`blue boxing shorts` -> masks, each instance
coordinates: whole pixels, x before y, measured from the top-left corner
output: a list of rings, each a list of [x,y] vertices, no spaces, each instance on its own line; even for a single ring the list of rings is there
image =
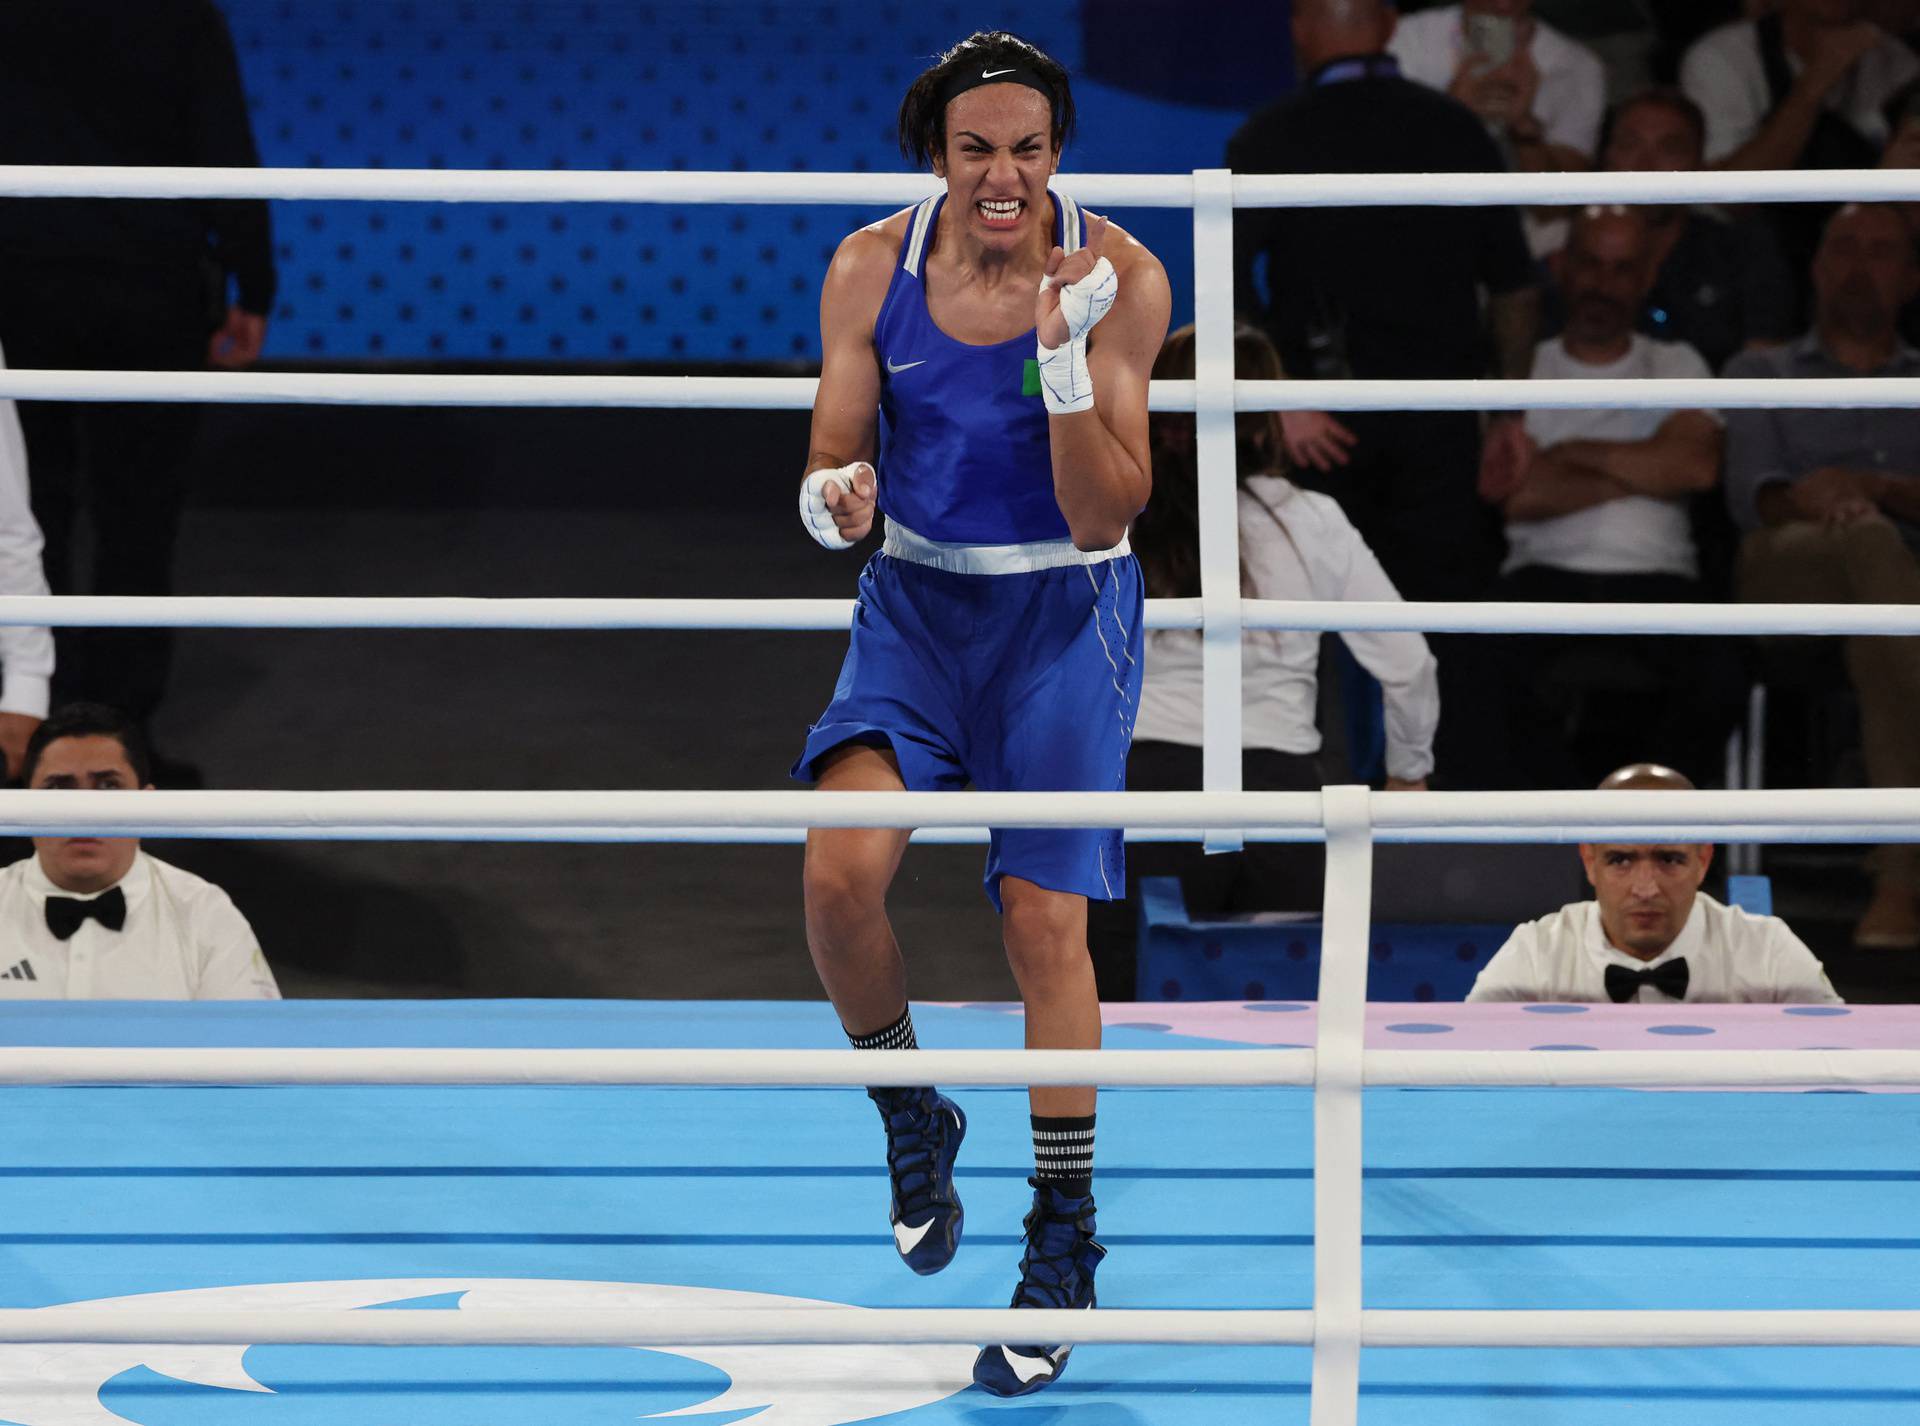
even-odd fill
[[[791,776],[814,781],[824,755],[852,741],[891,747],[907,790],[1043,790],[1122,791],[1140,690],[1144,593],[1139,566],[1124,544],[1116,551],[1082,556],[1069,545],[978,547],[936,545],[890,522],[886,550],[873,556],[862,574],[851,639],[831,703],[812,728]],[[984,877],[986,893],[998,912],[1000,877],[1013,874],[1044,888],[1111,901],[1125,896],[1123,837],[1119,829],[992,829]],[[1035,550],[1072,563],[1021,569],[1044,560]],[[997,564],[1014,566],[1003,573],[966,572]]]

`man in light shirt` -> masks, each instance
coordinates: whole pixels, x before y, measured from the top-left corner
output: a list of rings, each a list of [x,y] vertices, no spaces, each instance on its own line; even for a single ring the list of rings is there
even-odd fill
[[[1447,92],[1478,114],[1506,145],[1515,168],[1525,171],[1554,171],[1589,167],[1597,146],[1605,106],[1605,74],[1600,60],[1589,49],[1532,16],[1532,0],[1468,0],[1403,16],[1388,48],[1408,78]]]
[[[248,923],[221,888],[143,852],[136,838],[35,837],[35,856],[0,870],[0,999],[279,999],[279,990]],[[74,704],[56,710],[36,731],[25,753],[24,781],[33,789],[131,790],[150,788],[147,754],[135,724],[102,705]]]
[[[1506,447],[1490,446],[1482,471],[1481,493],[1504,509],[1509,550],[1497,591],[1504,600],[1556,602],[1695,602],[1705,597],[1689,507],[1692,497],[1717,483],[1722,441],[1722,419],[1711,410],[1586,410],[1529,411],[1516,460],[1505,462]],[[1581,786],[1645,749],[1665,761],[1705,765],[1721,746],[1746,692],[1731,645],[1720,639],[1606,640],[1567,635],[1512,640],[1506,683],[1517,780],[1528,786]],[[1567,316],[1564,332],[1538,346],[1530,375],[1537,379],[1702,378],[1711,375],[1702,357],[1685,343],[1659,341],[1634,331],[1654,277],[1652,237],[1646,217],[1635,209],[1595,209],[1578,216],[1558,270]]]
[[[1699,893],[1711,861],[1712,845],[1580,845],[1579,853],[1595,897],[1519,927],[1478,976],[1468,1002],[1645,1003],[1842,1003],[1813,954],[1778,917],[1752,915]],[[1653,763],[1620,767],[1600,784],[1601,790],[1692,790],[1692,783],[1680,773]]]
[[[1710,31],[1688,50],[1679,69],[1681,86],[1706,117],[1705,156],[1711,166],[1750,170],[1870,166],[1890,135],[1883,105],[1904,84],[1920,72],[1920,63],[1907,46],[1870,23],[1862,0],[1787,0],[1759,19],[1742,19]]]

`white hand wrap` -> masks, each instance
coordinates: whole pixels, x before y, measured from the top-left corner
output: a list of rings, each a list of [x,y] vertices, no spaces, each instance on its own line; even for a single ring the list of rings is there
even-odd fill
[[[846,550],[855,543],[843,537],[826,502],[825,493],[829,486],[836,486],[844,492],[852,493],[856,473],[864,469],[873,478],[872,468],[864,462],[856,462],[842,467],[816,470],[809,475],[799,489],[799,513],[807,532],[819,545],[832,550]],[[874,490],[877,497],[877,476]]]
[[[1092,385],[1086,361],[1086,336],[1112,307],[1118,292],[1117,276],[1109,260],[1102,256],[1086,276],[1060,289],[1060,312],[1067,324],[1069,339],[1056,349],[1040,345],[1037,354],[1044,403],[1049,414],[1068,414],[1089,409],[1094,405]],[[1052,285],[1052,277],[1042,277],[1041,291]]]

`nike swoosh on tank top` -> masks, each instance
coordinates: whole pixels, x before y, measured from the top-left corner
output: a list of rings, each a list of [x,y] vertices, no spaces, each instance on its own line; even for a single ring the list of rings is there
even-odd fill
[[[967,544],[1009,544],[1068,539],[1071,533],[1054,497],[1047,417],[1035,367],[1036,335],[1032,330],[1001,343],[973,346],[950,337],[933,322],[927,306],[923,273],[946,194],[938,194],[917,205],[875,327],[874,343],[882,378],[878,471],[880,506],[885,515],[930,540]],[[1073,200],[1049,193],[1055,209],[1055,241],[1070,252],[1081,245],[1080,212]]]

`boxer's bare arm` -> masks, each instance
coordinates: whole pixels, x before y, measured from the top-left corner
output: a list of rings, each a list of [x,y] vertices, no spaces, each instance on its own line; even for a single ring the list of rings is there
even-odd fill
[[[823,283],[820,311],[822,369],[814,408],[804,477],[818,471],[874,460],[881,386],[872,333],[904,235],[908,215],[902,213],[874,227],[858,230],[841,242]],[[876,496],[870,475],[849,490],[828,487],[823,496],[843,537],[860,540],[871,527]]]
[[[1172,299],[1164,269],[1152,253],[1118,227],[1090,219],[1088,247],[1064,257],[1055,274],[1055,284],[1077,280],[1104,254],[1114,266],[1119,290],[1112,309],[1088,336],[1087,364],[1095,396],[1092,410],[1049,418],[1055,496],[1078,548],[1103,549],[1117,544],[1151,492],[1147,399],[1150,370],[1166,337]]]

